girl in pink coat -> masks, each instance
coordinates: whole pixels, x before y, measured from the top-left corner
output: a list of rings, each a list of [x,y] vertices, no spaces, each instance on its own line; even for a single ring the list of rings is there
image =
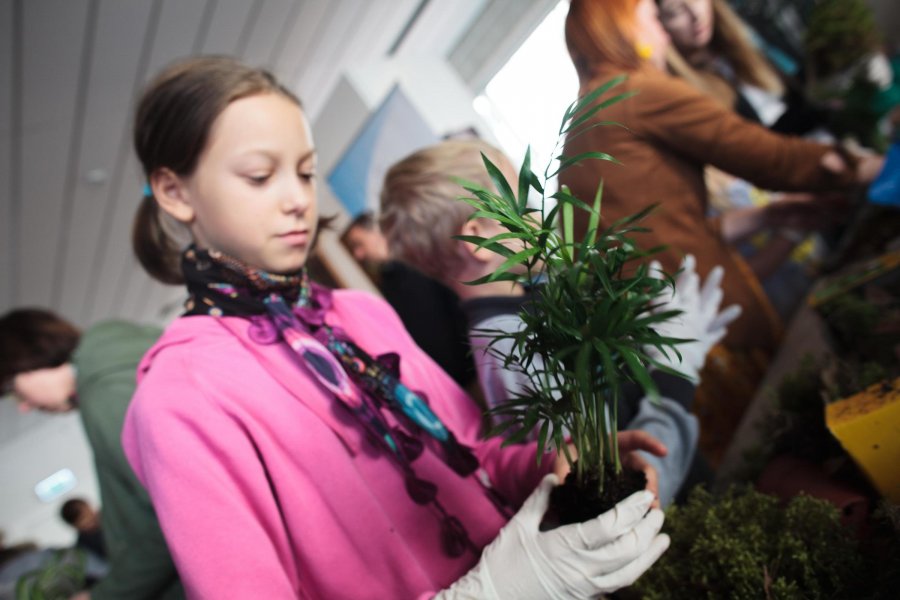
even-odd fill
[[[187,592],[194,598],[589,598],[628,584],[644,572],[669,545],[650,492],[639,492],[592,521],[540,533],[538,529],[550,489],[557,483],[552,457],[535,457],[535,445],[500,446],[500,440],[480,440],[478,408],[451,379],[412,342],[395,313],[384,301],[360,292],[327,290],[308,281],[304,267],[317,227],[316,152],[301,102],[267,73],[224,58],[198,58],[170,66],[149,85],[138,105],[133,139],[149,185],[134,224],[134,248],[145,269],[163,282],[187,284],[186,315],[176,320],[144,358],[123,434],[126,456],[151,496]],[[643,435],[622,438],[624,449],[664,450]],[[194,243],[183,249],[168,234],[174,222],[187,229]]]

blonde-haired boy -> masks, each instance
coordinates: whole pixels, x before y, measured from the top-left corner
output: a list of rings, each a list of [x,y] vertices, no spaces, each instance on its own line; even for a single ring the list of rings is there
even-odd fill
[[[487,188],[494,188],[483,163],[482,153],[492,161],[515,187],[517,173],[511,163],[499,150],[480,140],[452,140],[419,150],[393,165],[387,172],[381,195],[381,225],[392,255],[446,284],[458,294],[469,320],[469,333],[479,379],[487,404],[492,407],[511,398],[527,384],[527,377],[522,373],[505,368],[498,354],[509,353],[511,341],[505,339],[488,350],[484,330],[516,330],[522,326],[518,311],[527,304],[530,293],[518,284],[499,282],[470,286],[463,283],[493,273],[504,260],[503,256],[453,238],[460,234],[489,238],[505,230],[498,222],[484,218],[470,219],[475,209],[457,198],[468,193],[454,180],[459,178],[477,183]],[[698,432],[697,419],[689,411],[695,384],[657,371],[653,375],[663,397],[659,405],[653,404],[635,388],[624,392],[626,399],[619,407],[620,423],[627,423],[627,429],[643,429],[667,445],[668,454],[660,458],[644,453],[644,457],[659,474],[659,498],[663,505],[671,502],[684,480],[694,458]]]

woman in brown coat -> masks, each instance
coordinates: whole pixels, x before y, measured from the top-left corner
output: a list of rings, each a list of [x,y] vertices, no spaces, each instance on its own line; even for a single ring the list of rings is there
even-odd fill
[[[740,304],[744,310],[741,317],[730,326],[723,350],[710,356],[704,379],[705,393],[698,392],[697,408],[703,427],[701,449],[715,464],[778,343],[781,325],[755,275],[733,248],[733,243],[766,228],[807,226],[826,207],[800,201],[732,211],[714,219],[707,218],[707,192],[702,171],[707,163],[768,189],[807,191],[832,191],[871,181],[880,170],[882,157],[846,158],[828,146],[778,135],[738,117],[722,105],[665,72],[665,56],[669,40],[658,19],[654,0],[572,0],[566,23],[566,42],[579,76],[582,96],[623,72],[629,77],[611,93],[636,92],[632,97],[597,112],[596,121],[616,121],[623,126],[598,126],[566,141],[566,156],[597,150],[613,155],[621,164],[594,160],[563,172],[559,178],[577,197],[590,198],[603,180],[602,221],[607,224],[656,203],[659,207],[643,223],[653,231],[637,238],[643,247],[668,246],[658,258],[669,272],[676,270],[684,254],[694,254],[702,278],[717,264],[725,268],[723,305]],[[586,230],[588,214],[582,213],[575,226]],[[716,408],[712,403],[730,405],[726,412]]]

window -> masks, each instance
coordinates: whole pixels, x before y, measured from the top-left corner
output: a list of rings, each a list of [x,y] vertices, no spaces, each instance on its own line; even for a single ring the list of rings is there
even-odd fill
[[[511,157],[516,166],[520,165],[527,147],[531,145],[532,169],[541,176],[557,143],[560,122],[566,108],[578,95],[578,78],[567,51],[564,35],[564,24],[568,9],[568,0],[562,0],[545,18],[510,59],[490,81],[482,94],[474,99],[474,108],[490,126],[503,151]]]

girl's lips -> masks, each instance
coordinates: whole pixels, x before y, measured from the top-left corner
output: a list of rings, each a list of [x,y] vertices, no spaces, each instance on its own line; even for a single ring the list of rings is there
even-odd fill
[[[303,245],[307,244],[309,237],[308,231],[293,231],[278,235],[277,237],[290,245]]]

